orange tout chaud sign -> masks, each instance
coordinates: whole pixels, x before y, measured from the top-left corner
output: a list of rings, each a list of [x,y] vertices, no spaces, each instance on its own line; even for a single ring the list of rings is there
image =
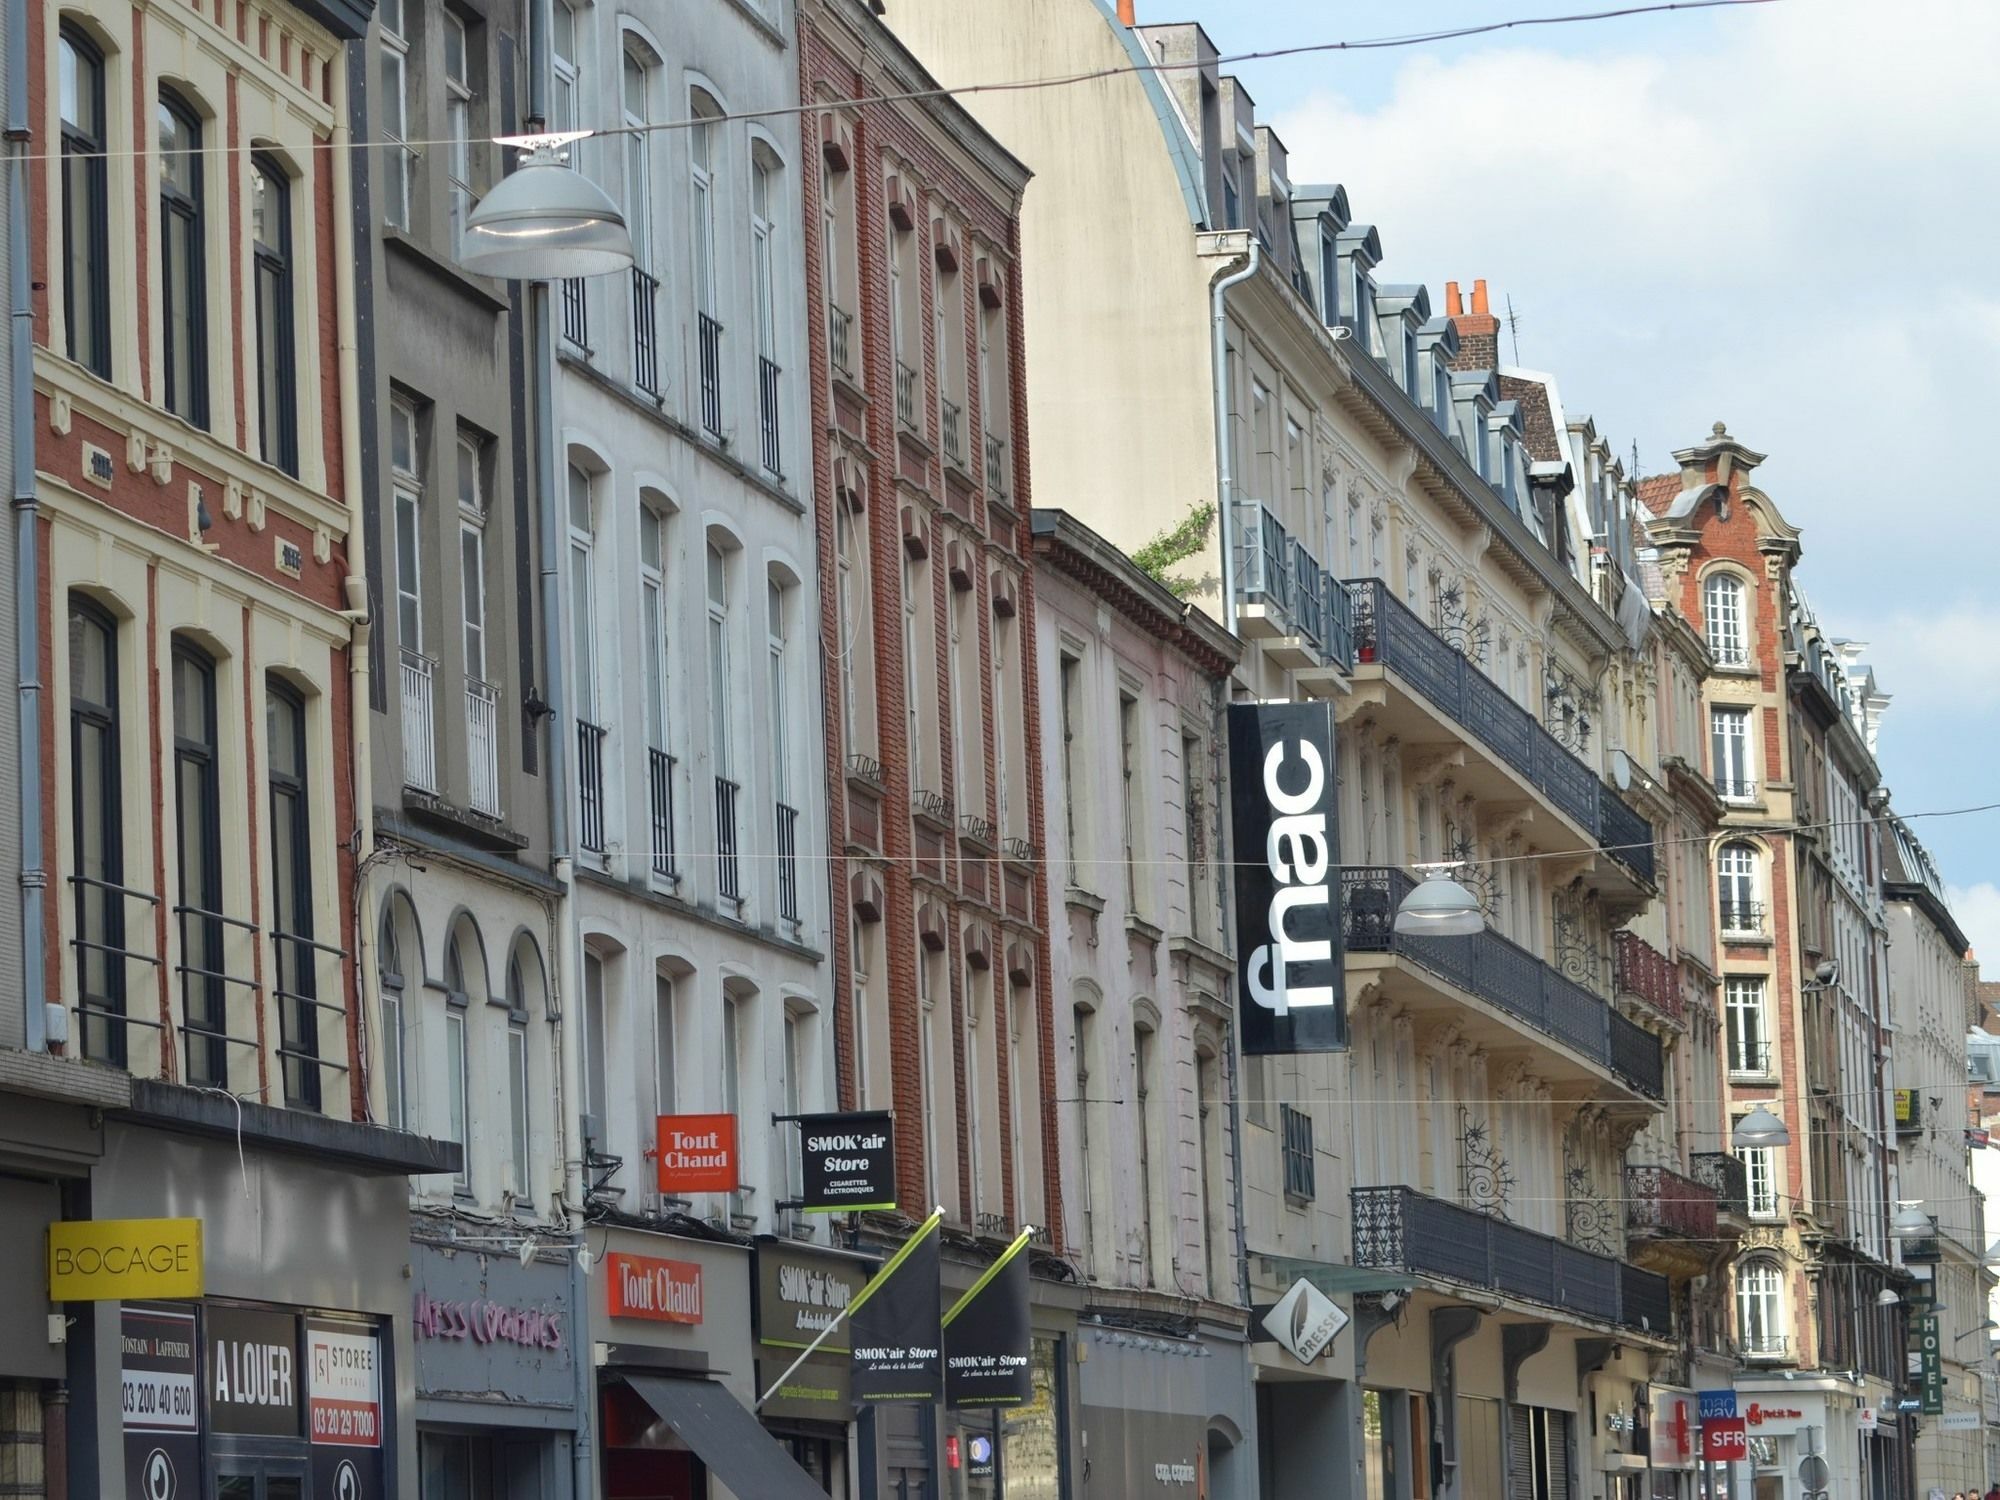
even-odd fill
[[[615,1253],[606,1257],[607,1311],[611,1316],[696,1325],[702,1321],[702,1270],[698,1264],[663,1258]]]
[[[727,1114],[704,1115],[664,1115],[657,1117],[656,1150],[659,1191],[668,1196],[699,1192],[734,1192],[739,1185],[735,1116]]]

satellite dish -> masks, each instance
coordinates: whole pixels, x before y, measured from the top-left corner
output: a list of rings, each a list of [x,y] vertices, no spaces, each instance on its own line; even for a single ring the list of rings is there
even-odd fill
[[[1615,785],[1621,792],[1629,790],[1632,783],[1632,769],[1629,756],[1623,750],[1613,749],[1611,756],[1611,770]]]

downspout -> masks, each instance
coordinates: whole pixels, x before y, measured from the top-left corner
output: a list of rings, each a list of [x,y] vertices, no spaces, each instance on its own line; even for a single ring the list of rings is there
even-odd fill
[[[15,522],[14,592],[17,659],[17,766],[19,775],[22,996],[25,1046],[32,1052],[48,1048],[44,914],[46,877],[43,861],[39,591],[33,392],[33,314],[29,247],[28,152],[33,140],[28,111],[27,62],[28,0],[7,0],[5,26],[6,137],[9,145],[6,215],[8,225],[11,388],[12,500]]]

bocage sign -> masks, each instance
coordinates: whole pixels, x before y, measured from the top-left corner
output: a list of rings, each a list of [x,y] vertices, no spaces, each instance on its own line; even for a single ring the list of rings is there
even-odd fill
[[[1342,960],[1334,744],[1330,705],[1319,703],[1232,704],[1228,716],[1238,953],[1241,957],[1238,992],[1243,1052],[1252,1056],[1342,1050],[1348,1045]]]
[[[797,1122],[801,1132],[802,1194],[798,1204],[807,1213],[886,1211],[896,1208],[893,1120],[888,1111],[801,1116]]]
[[[124,1220],[62,1221],[49,1225],[48,1279],[50,1301],[198,1298],[204,1292],[201,1220],[189,1218]]]

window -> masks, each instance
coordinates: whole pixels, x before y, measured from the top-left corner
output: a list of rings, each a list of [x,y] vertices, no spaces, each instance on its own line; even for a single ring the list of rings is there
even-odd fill
[[[659,1114],[675,1114],[679,1096],[677,1082],[677,1023],[675,982],[669,975],[656,975],[653,1073],[655,1088],[655,1112]]]
[[[1731,976],[1725,979],[1725,1006],[1729,1052],[1729,1071],[1734,1074],[1758,1077],[1769,1076],[1772,1071],[1769,1032],[1765,1004],[1765,982],[1761,977]]]
[[[251,218],[254,249],[255,310],[258,369],[257,375],[260,457],[294,477],[299,473],[298,432],[296,404],[290,181],[276,161],[261,154],[253,158]]]
[[[1142,779],[1138,699],[1121,691],[1118,704],[1118,726],[1121,788],[1121,850],[1124,867],[1127,911],[1135,916],[1140,915],[1139,857],[1141,853],[1139,827],[1141,804],[1145,794]]]
[[[1420,401],[1418,349],[1415,330],[1405,319],[1402,324],[1402,373],[1404,390],[1412,402]]]
[[[1518,503],[1516,483],[1516,459],[1515,446],[1509,437],[1503,434],[1500,441],[1501,467],[1501,493],[1511,503]]]
[[[805,1034],[809,1021],[807,1013],[788,1004],[784,1014],[781,1044],[781,1107],[784,1113],[796,1117],[803,1115],[805,1104],[803,1082],[806,1047]],[[790,1149],[788,1142],[782,1151],[785,1197],[796,1198],[803,1194],[802,1153]]]
[[[971,1169],[972,1209],[976,1220],[988,1210],[987,1205],[998,1186],[997,1173],[987,1171],[989,1132],[996,1123],[988,1108],[989,1076],[997,1080],[997,1059],[992,1055],[991,972],[967,962],[962,972],[965,1027],[963,1041],[967,1114],[965,1136]]]
[[[667,747],[667,714],[668,660],[667,607],[664,595],[664,537],[667,524],[663,515],[651,505],[642,504],[640,511],[640,573],[643,629],[645,633],[646,725],[648,746],[663,753]]]
[[[936,1009],[938,984],[935,971],[939,956],[924,945],[920,936],[917,963],[918,994],[920,1011],[920,1078],[923,1115],[924,1180],[926,1201],[938,1204],[945,1180],[939,1159],[938,1119],[945,1113],[946,1101],[940,1097],[938,1086]]]
[[[509,1171],[508,1186],[518,1207],[532,1206],[529,1163],[529,1096],[527,1031],[524,1021],[514,1020],[508,1025],[506,1035],[509,1133]],[[510,961],[510,986],[518,977],[518,960]]]
[[[1786,1350],[1782,1305],[1782,1279],[1778,1266],[1768,1259],[1756,1258],[1739,1263],[1736,1269],[1736,1299],[1739,1336],[1745,1355],[1769,1357],[1782,1356]]]
[[[78,1003],[82,1018],[81,1055],[120,1067],[128,1066],[127,1010],[125,938],[120,722],[118,703],[119,673],[116,621],[108,612],[78,594],[69,601],[69,674],[72,822],[72,888]]]
[[[1747,708],[1715,707],[1711,711],[1711,750],[1715,783],[1719,795],[1730,800],[1752,800],[1757,792],[1750,754],[1750,713]]]
[[[637,44],[629,40],[622,57],[622,90],[623,122],[627,128],[625,139],[626,207],[628,229],[633,243],[635,269],[643,273],[650,266],[650,249],[652,240],[650,138],[651,59],[639,52]]]
[[[1197,1164],[1199,1178],[1200,1232],[1205,1291],[1212,1298],[1223,1296],[1217,1252],[1217,1236],[1225,1228],[1216,1221],[1216,1205],[1224,1184],[1222,1149],[1215,1113],[1222,1105],[1217,1055],[1203,1050],[1196,1056]]]
[[[1445,358],[1441,354],[1434,356],[1432,364],[1432,406],[1434,415],[1440,427],[1448,432],[1451,426],[1452,406],[1450,371]]]
[[[267,683],[267,753],[269,761],[273,909],[270,917],[280,1026],[280,1050],[287,1105],[316,1110],[322,1105],[319,1054],[318,944],[314,942],[311,807],[309,800],[307,718],[305,699],[281,679],[272,676]]]
[[[904,682],[906,705],[906,748],[913,788],[920,791],[938,791],[933,758],[934,745],[926,730],[936,710],[935,673],[930,669],[935,637],[926,628],[924,607],[931,597],[928,563],[905,546],[902,555],[902,578]]]
[[[776,476],[780,471],[777,344],[774,282],[775,222],[773,218],[774,168],[762,159],[752,163],[750,189],[750,268],[759,380],[760,454],[764,470]]]
[[[838,654],[844,748],[851,764],[854,756],[874,757],[874,638],[866,525],[863,517],[854,513],[846,493],[837,491],[835,501],[837,569]]]
[[[895,364],[896,417],[901,426],[917,428],[918,394],[922,366],[921,339],[920,279],[909,262],[914,254],[915,230],[900,228],[893,219],[889,220],[887,268],[889,286],[888,305],[892,354]]]
[[[1320,239],[1320,284],[1323,322],[1330,328],[1339,322],[1339,270],[1337,244],[1334,235],[1322,229]]]
[[[741,1116],[741,1087],[742,1005],[735,995],[725,992],[722,1007],[722,1112],[734,1116]]]
[[[606,1033],[607,1011],[605,988],[604,959],[599,953],[586,949],[583,958],[582,1050],[583,1054],[583,1113],[596,1115],[596,1129],[586,1134],[588,1139],[602,1147],[607,1137],[607,1044]]]
[[[1310,1114],[1281,1102],[1279,1108],[1284,1191],[1288,1199],[1310,1201],[1316,1197],[1316,1166],[1313,1137],[1313,1120]]]
[[[61,122],[64,306],[66,354],[102,378],[111,378],[110,298],[105,67],[103,53],[76,27],[65,22],[60,28],[58,65]]]
[[[187,1081],[202,1086],[229,1087],[228,987],[229,959],[224,940],[215,664],[200,648],[178,638],[173,643],[174,761],[177,827],[183,1018]]]
[[[1376,350],[1378,339],[1376,320],[1375,290],[1361,259],[1357,257],[1354,261],[1354,320],[1356,340],[1366,352],[1373,354]]]
[[[1213,905],[1207,856],[1208,815],[1206,796],[1208,778],[1207,757],[1204,745],[1198,737],[1184,733],[1181,737],[1181,764],[1184,781],[1183,790],[1184,857],[1187,874],[1191,932],[1198,938],[1207,938]]]
[[[1060,766],[1066,853],[1068,864],[1068,887],[1077,888],[1080,884],[1079,867],[1084,855],[1078,845],[1078,796],[1081,784],[1077,775],[1075,737],[1081,718],[1081,687],[1082,665],[1078,657],[1065,653],[1059,659]]]
[[[953,759],[953,792],[957,806],[965,816],[983,818],[986,805],[984,737],[981,731],[979,643],[977,625],[977,596],[973,588],[958,589],[955,579],[949,591],[947,679]]]
[[[594,533],[594,506],[591,475],[573,461],[568,467],[568,529],[571,570],[573,693],[577,717],[586,723],[596,724],[593,571]]]
[[[386,1125],[394,1130],[409,1128],[405,1046],[405,1003],[407,986],[401,940],[393,902],[383,910],[378,943],[378,973],[382,1018],[382,1048]]]
[[[964,413],[966,375],[964,290],[960,274],[939,267],[934,279],[934,321],[936,377],[940,402],[940,440],[945,460],[962,469],[968,468],[965,446]]]
[[[1235,175],[1231,167],[1225,166],[1223,173],[1224,219],[1223,228],[1231,230],[1241,227],[1240,197]]]
[[[1745,589],[1741,578],[1725,573],[1715,573],[1705,580],[1703,590],[1703,609],[1707,645],[1718,667],[1734,667],[1747,665],[1749,661],[1746,634]]]
[[[1722,846],[1717,855],[1718,909],[1721,928],[1726,933],[1761,933],[1764,929],[1764,913],[1758,897],[1758,857],[1756,849],[1749,844],[1734,842]]]
[[[161,197],[161,273],[164,362],[164,404],[169,411],[201,429],[208,426],[205,254],[206,229],[203,196],[202,122],[194,110],[174,93],[163,91],[158,103]]]
[[[696,121],[689,130],[691,177],[694,293],[697,311],[712,318],[718,309],[715,256],[714,166],[721,132],[714,120],[721,112],[713,98],[697,89],[692,98],[692,113]]]
[[[996,297],[990,305],[982,294],[978,310],[978,370],[980,384],[984,466],[984,477],[989,493],[1003,499],[1010,488],[1007,441],[1011,428],[1008,351],[1004,310]],[[994,276],[1002,274],[997,261],[991,269]]]
[[[557,132],[569,132],[578,129],[580,80],[577,14],[569,0],[554,0],[551,35],[554,82],[550,128]],[[572,143],[570,164],[581,170],[581,158],[575,151],[579,143]],[[401,0],[390,0],[400,6]]]
[[[1156,1033],[1143,1026],[1134,1026],[1134,1074],[1139,1198],[1140,1274],[1143,1285],[1154,1285],[1155,1206],[1154,1201],[1154,1166],[1157,1148],[1156,1127],[1152,1097],[1155,1092],[1154,1062],[1156,1049]]]
[[[408,146],[408,45],[404,17],[405,0],[383,0],[378,9],[382,43],[379,97],[383,148],[383,215],[385,224],[400,231],[410,229],[410,178],[413,153]]]
[[[1753,1147],[1742,1150],[1739,1155],[1745,1166],[1748,1210],[1752,1217],[1771,1218],[1778,1215],[1778,1194],[1776,1182],[1775,1147]]]
[[[728,563],[723,550],[711,539],[706,548],[708,645],[710,688],[711,747],[716,775],[725,779],[731,776],[733,768],[729,719],[732,706],[729,631]]]
[[[422,653],[424,639],[421,573],[421,481],[419,477],[417,417],[413,404],[400,396],[393,398],[390,417],[391,460],[394,485],[394,518],[399,645],[405,652]]]
[[[1002,841],[1027,837],[1027,796],[1025,784],[1024,714],[1015,711],[1014,684],[1018,680],[1017,629],[1014,618],[996,612],[991,623],[992,669],[992,699],[991,716],[998,818],[997,831]]]
[[[484,540],[486,506],[483,491],[484,446],[476,436],[460,433],[456,447],[460,545],[464,670],[469,681],[483,684],[488,680]]]
[[[1006,1126],[1014,1190],[1015,1220],[1040,1223],[1039,1175],[1033,1168],[1033,1147],[1041,1139],[1038,1077],[1034,1044],[1036,1015],[1031,985],[1006,985],[1008,1029],[1008,1085]]]
[[[462,1005],[448,1003],[444,1023],[447,1118],[444,1122],[446,1138],[464,1147],[461,1167],[454,1175],[454,1190],[460,1193],[470,1193],[470,1151],[468,1101],[470,1089],[465,1010]],[[448,953],[448,961],[455,952],[455,948]]]
[[[1093,1068],[1096,1057],[1096,1013],[1089,1005],[1079,1004],[1074,1007],[1074,1066],[1073,1089],[1078,1115],[1079,1171],[1084,1249],[1087,1263],[1095,1259],[1095,1236],[1096,1194],[1092,1162],[1098,1151],[1093,1138],[1096,1108],[1090,1092]]]
[[[465,225],[474,201],[472,186],[473,93],[469,67],[470,48],[467,25],[459,16],[447,10],[443,16],[445,103],[445,165],[450,217],[450,244],[455,257],[460,249]]]
[[[777,848],[777,890],[779,915],[797,930],[802,918],[797,840],[799,813],[789,781],[789,689],[787,659],[787,592],[775,576],[767,580],[768,662],[768,686],[770,702],[770,749],[766,758],[770,764],[775,808]]]

